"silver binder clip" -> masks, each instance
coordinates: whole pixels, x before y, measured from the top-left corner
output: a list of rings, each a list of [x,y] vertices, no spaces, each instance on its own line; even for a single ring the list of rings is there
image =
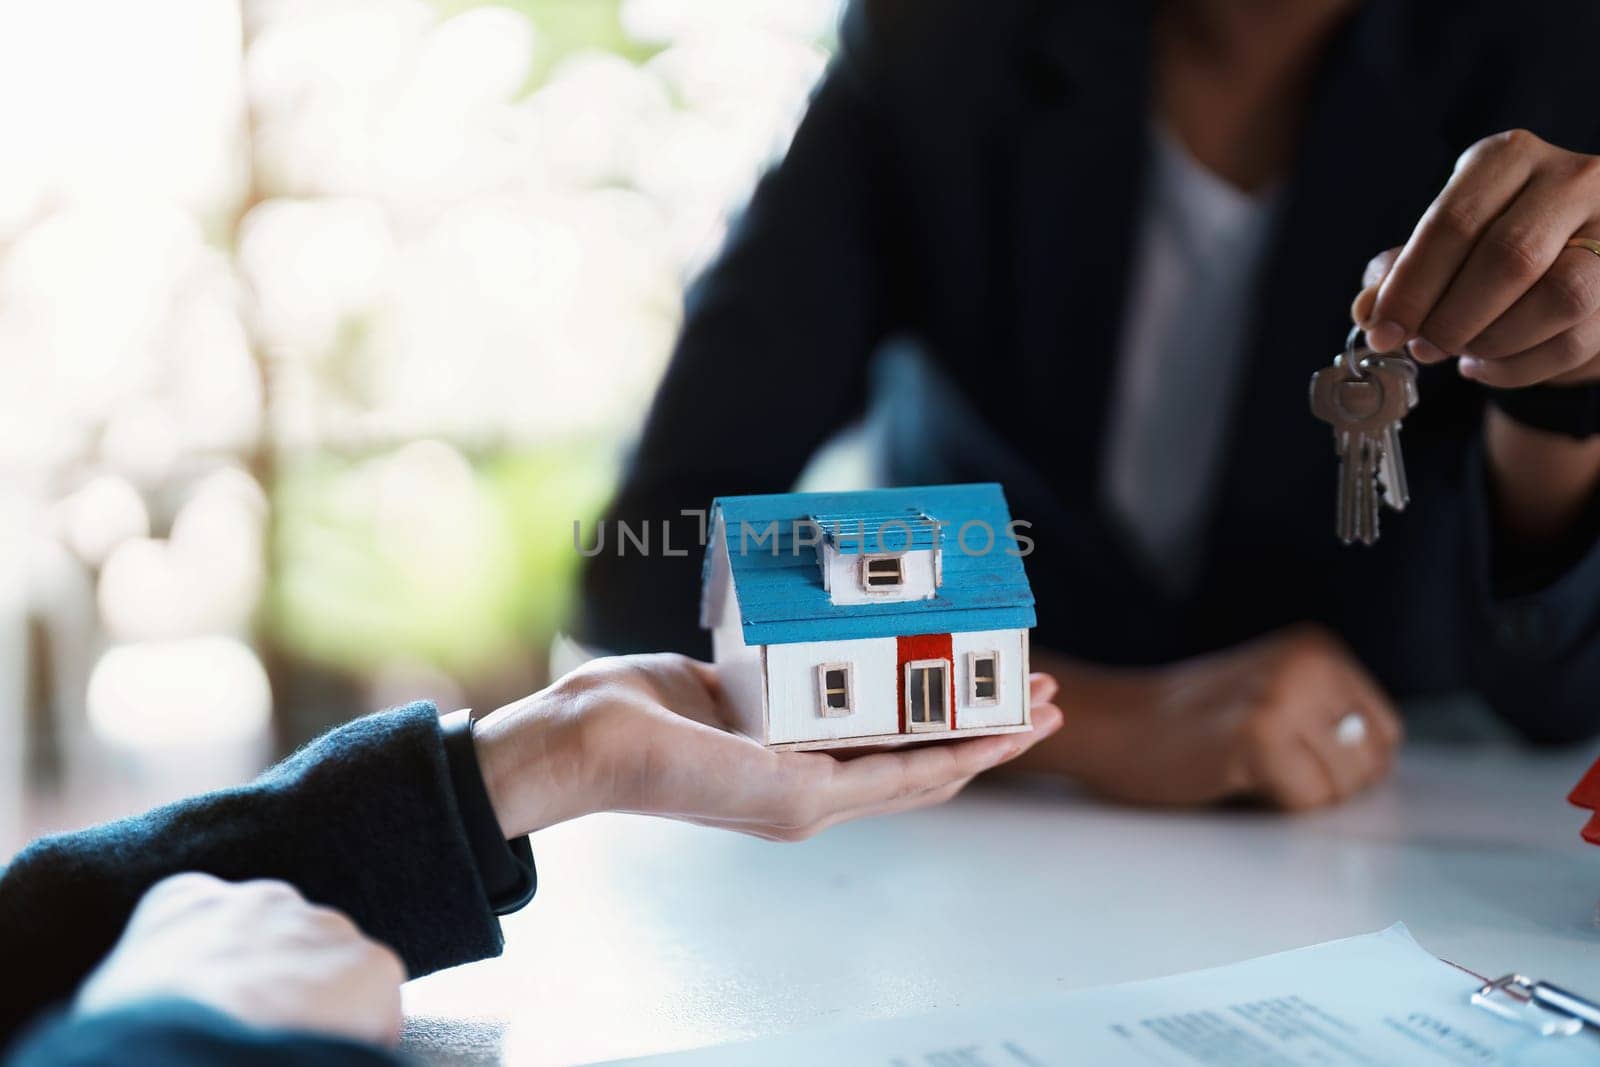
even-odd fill
[[[1531,980],[1519,974],[1508,974],[1482,985],[1471,997],[1472,1003],[1502,1018],[1531,1028],[1543,1036],[1572,1036],[1580,1033],[1585,1025],[1600,1027],[1600,1006],[1584,998],[1543,982]]]

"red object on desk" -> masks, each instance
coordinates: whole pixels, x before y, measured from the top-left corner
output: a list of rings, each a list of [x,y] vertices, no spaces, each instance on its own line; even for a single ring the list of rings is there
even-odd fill
[[[1582,831],[1583,838],[1593,844],[1600,845],[1600,761],[1597,761],[1586,773],[1569,795],[1568,799],[1574,805],[1596,813],[1588,822]]]

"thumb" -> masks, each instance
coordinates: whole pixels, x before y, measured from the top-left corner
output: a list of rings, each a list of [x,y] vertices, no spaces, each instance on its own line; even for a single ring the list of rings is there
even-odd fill
[[[1404,246],[1395,246],[1376,255],[1368,262],[1364,270],[1362,282],[1364,287],[1370,288],[1379,286],[1392,268]]]
[[[1401,250],[1399,245],[1373,257],[1367,264],[1363,272],[1362,289],[1353,302],[1351,308],[1351,316],[1355,323],[1365,326],[1368,322],[1373,311],[1379,289],[1393,266]]]

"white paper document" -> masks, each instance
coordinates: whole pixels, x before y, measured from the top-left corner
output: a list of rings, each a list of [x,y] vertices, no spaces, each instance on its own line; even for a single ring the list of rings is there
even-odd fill
[[[1341,1067],[1345,1065],[1454,1065],[1558,1067],[1600,1064],[1600,1039],[1588,1031],[1572,1037],[1542,1037],[1529,1028],[1500,1019],[1469,1003],[1476,980],[1423,950],[1400,923],[1383,931],[1197,972],[986,1007],[955,1010],[632,1061],[660,1065],[798,1067],[1055,1067],[1059,1065],[1150,1065],[1154,1067]]]

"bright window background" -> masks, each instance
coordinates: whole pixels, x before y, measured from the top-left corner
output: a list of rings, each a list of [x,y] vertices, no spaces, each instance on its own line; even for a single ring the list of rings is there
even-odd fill
[[[831,47],[839,0],[529,0],[486,4],[445,0],[0,0],[0,625],[0,855],[28,832],[247,775],[281,746],[365,709],[416,696],[486,708],[536,686],[571,602],[573,520],[594,518],[671,347],[684,284],[719,243],[728,219],[790,134]]]

